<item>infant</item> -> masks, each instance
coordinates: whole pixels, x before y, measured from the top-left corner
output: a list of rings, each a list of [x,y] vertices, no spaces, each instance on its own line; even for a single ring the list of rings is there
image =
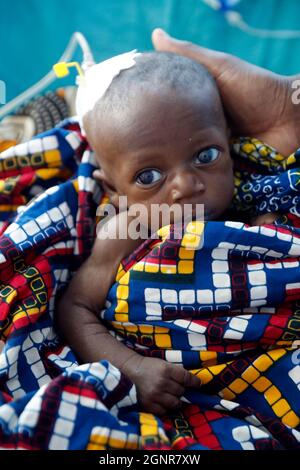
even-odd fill
[[[155,204],[180,205],[190,204],[194,216],[198,204],[204,205],[204,220],[224,219],[233,197],[234,188],[233,165],[229,148],[229,134],[218,90],[215,81],[204,67],[191,59],[164,52],[133,54],[132,65],[126,66],[114,76],[104,93],[83,116],[83,126],[89,143],[94,151],[99,167],[94,173],[94,178],[100,183],[119,213],[109,221],[108,231],[116,232],[116,228],[128,223],[127,211],[134,204],[142,204],[147,210],[147,222],[151,227],[151,207]],[[133,238],[115,239],[109,236],[104,239],[96,238],[91,255],[75,275],[58,304],[55,321],[58,330],[82,362],[91,362],[107,359],[129,377],[136,386],[139,403],[143,410],[160,415],[181,405],[180,399],[186,387],[200,387],[200,381],[181,366],[155,358],[144,357],[115,339],[100,321],[99,314],[103,308],[107,294],[114,281],[120,262],[140,244],[142,240]],[[120,208],[120,196],[127,196],[127,206]],[[177,221],[175,217],[171,216],[171,223]]]

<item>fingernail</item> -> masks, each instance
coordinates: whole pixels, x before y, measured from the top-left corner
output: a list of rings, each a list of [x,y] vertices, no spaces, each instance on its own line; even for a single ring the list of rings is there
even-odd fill
[[[169,37],[169,36],[163,29],[159,28],[156,29],[156,30],[158,34],[162,36]]]

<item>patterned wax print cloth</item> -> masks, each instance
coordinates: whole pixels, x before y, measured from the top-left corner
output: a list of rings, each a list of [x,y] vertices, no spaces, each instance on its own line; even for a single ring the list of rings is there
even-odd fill
[[[180,239],[175,238],[176,226],[162,227],[156,239],[147,240],[119,265],[116,281],[109,291],[101,318],[118,339],[145,356],[157,357],[180,364],[199,376],[202,384],[200,388],[186,391],[180,411],[158,417],[138,409],[135,386],[108,361],[80,365],[73,351],[59,339],[53,327],[55,299],[90,252],[95,236],[95,213],[104,196],[92,177],[96,165],[93,153],[74,120],[70,120],[26,143],[11,147],[0,154],[0,313],[1,339],[6,342],[0,356],[0,448],[5,449],[239,449],[299,449],[299,388],[300,268],[299,183],[300,151],[287,158],[256,139],[242,138],[232,142],[232,153],[235,163],[235,194],[232,209],[238,211],[244,221],[253,215],[268,212],[279,213],[275,224],[252,227],[236,219],[209,222],[191,221]]]

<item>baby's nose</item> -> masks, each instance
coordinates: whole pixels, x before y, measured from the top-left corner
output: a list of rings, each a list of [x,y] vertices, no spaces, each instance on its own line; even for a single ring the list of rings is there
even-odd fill
[[[189,171],[184,171],[176,174],[172,183],[172,197],[173,203],[179,201],[183,199],[188,199],[194,197],[196,195],[205,191],[205,187],[204,182],[200,179],[199,175],[196,176],[193,172]]]

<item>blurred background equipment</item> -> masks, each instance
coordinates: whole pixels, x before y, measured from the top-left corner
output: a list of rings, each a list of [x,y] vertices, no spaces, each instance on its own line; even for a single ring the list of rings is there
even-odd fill
[[[47,91],[44,95],[34,98],[22,106],[18,108],[16,112],[3,118],[0,122],[0,141],[6,140],[18,142],[24,142],[30,139],[35,135],[46,131],[54,127],[60,122],[75,113],[74,106],[76,91],[76,87],[69,87],[53,91]]]
[[[75,113],[75,106],[76,86],[71,87],[61,88],[55,91],[48,91],[41,96],[37,96],[51,85],[56,79],[56,75],[52,68],[43,78],[6,104],[0,110],[0,144],[0,152],[9,146],[29,140],[35,135],[42,133],[54,127],[60,122]],[[79,32],[73,33],[67,46],[59,61],[65,63],[73,58],[77,45],[80,46],[82,53],[82,66],[83,70],[94,63],[94,59],[88,43],[83,35]],[[13,112],[13,116],[9,114]]]
[[[265,29],[261,27],[255,27],[248,24],[245,18],[243,18],[242,14],[235,10],[235,5],[242,0],[203,0],[204,3],[216,10],[220,10],[224,15],[230,25],[232,25],[238,28],[242,31],[257,37],[266,38],[291,39],[295,39],[300,38],[300,30],[293,30],[287,29],[283,30]]]
[[[36,83],[32,85],[22,93],[3,106],[0,110],[0,119],[22,105],[27,102],[55,82],[57,77],[52,68],[52,66],[47,74]],[[74,32],[71,37],[65,50],[60,58],[57,62],[62,63],[69,62],[74,56],[77,46],[80,46],[82,54],[81,61],[83,70],[84,70],[95,62],[89,45],[82,33],[78,32]],[[53,97],[53,100],[57,105],[58,99]]]
[[[242,0],[203,0],[204,2],[205,3],[210,6],[214,9],[218,10],[227,11],[231,9]]]

